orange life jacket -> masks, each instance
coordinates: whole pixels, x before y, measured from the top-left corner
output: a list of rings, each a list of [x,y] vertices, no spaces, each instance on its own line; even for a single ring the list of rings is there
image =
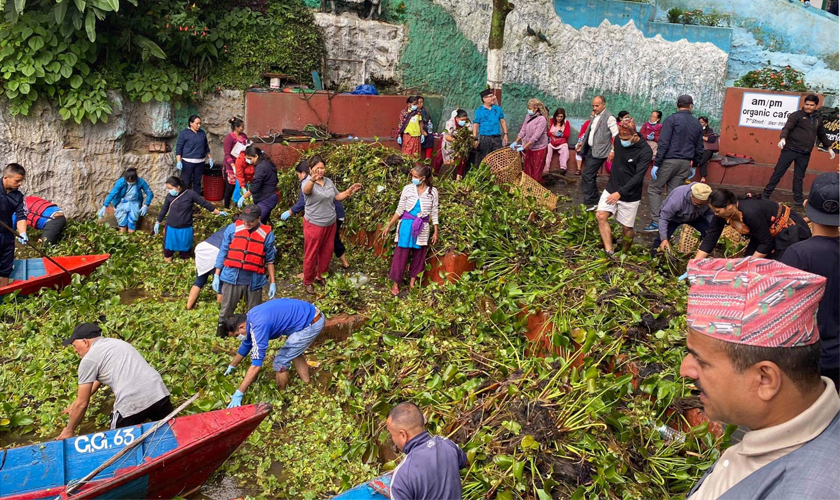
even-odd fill
[[[236,268],[260,274],[265,274],[265,243],[267,236],[272,229],[270,226],[262,224],[254,231],[249,231],[244,222],[240,220],[235,222],[235,232],[224,262],[224,267]]]

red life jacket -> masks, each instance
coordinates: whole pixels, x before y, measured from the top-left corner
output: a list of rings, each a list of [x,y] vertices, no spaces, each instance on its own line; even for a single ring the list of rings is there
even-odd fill
[[[53,203],[35,196],[27,196],[25,202],[27,214],[26,215],[27,222],[30,227],[38,228],[43,218],[43,223],[45,223],[51,218],[45,217],[42,214],[49,208],[58,206]]]
[[[235,221],[235,232],[226,257],[224,261],[224,267],[236,268],[261,274],[265,274],[265,243],[267,236],[272,229],[270,226],[262,224],[254,231],[249,231],[244,221]]]

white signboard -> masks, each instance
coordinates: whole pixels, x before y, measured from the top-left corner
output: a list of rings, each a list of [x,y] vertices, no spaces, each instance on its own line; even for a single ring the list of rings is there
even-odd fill
[[[788,116],[800,108],[800,95],[777,94],[744,92],[739,121],[739,126],[781,130],[787,121]]]

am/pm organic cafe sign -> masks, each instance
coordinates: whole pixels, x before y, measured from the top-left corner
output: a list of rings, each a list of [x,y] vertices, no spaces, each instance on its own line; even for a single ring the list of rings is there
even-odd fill
[[[788,116],[800,108],[800,95],[794,95],[762,93],[744,92],[739,121],[739,126],[781,130],[787,121]]]

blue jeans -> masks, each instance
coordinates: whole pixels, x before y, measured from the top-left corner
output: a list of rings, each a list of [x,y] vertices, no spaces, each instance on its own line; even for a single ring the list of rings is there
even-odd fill
[[[700,241],[702,241],[709,227],[710,223],[706,218],[701,216],[691,221],[684,221],[677,219],[668,221],[667,232],[668,240],[678,228],[685,223],[700,232]],[[658,231],[651,248],[651,255],[654,256],[662,241]]]
[[[293,333],[289,335],[284,346],[280,348],[274,358],[273,365],[274,372],[286,371],[290,368],[292,360],[303,354],[306,349],[312,344],[324,328],[325,320],[323,313],[321,313],[321,317],[317,322],[313,323],[301,330]]]

